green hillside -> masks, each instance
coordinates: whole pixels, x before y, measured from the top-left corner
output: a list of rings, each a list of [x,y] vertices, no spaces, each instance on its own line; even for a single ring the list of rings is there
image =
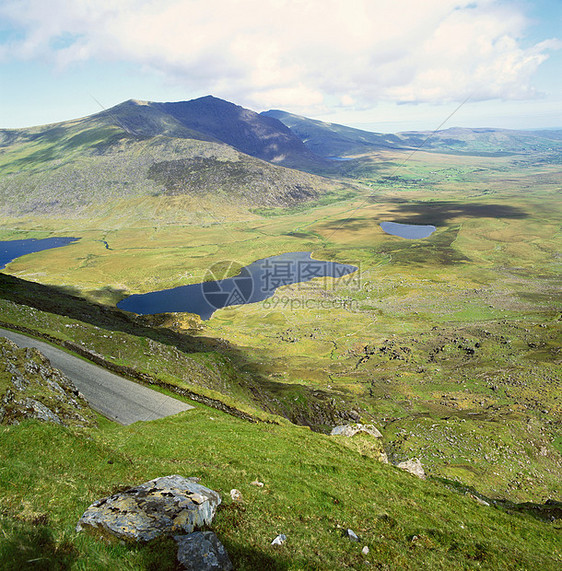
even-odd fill
[[[150,219],[154,202],[174,205],[175,216],[188,216],[196,211],[230,209],[235,212],[258,206],[289,206],[316,199],[326,194],[337,193],[342,186],[322,178],[272,164],[243,153],[211,136],[189,128],[156,106],[130,101],[85,119],[30,129],[0,131],[0,206],[4,216],[78,216],[82,218],[102,217],[127,203],[130,218]],[[178,196],[184,200],[177,210]]]
[[[195,409],[165,419],[122,427],[98,417],[95,428],[68,427],[26,419],[13,426],[0,425],[0,439],[3,452],[0,475],[0,520],[3,532],[0,542],[0,558],[5,569],[25,568],[31,564],[46,569],[151,569],[174,569],[175,551],[172,540],[159,540],[136,546],[103,541],[75,532],[76,521],[92,501],[152,478],[173,473],[199,477],[204,484],[219,492],[224,500],[212,525],[238,569],[360,569],[368,563],[382,569],[416,569],[426,566],[432,569],[557,569],[562,561],[561,503],[517,503],[492,499],[477,490],[447,479],[430,477],[426,482],[379,460],[378,442],[368,436],[349,438],[325,436],[258,410],[200,387],[199,396],[206,395],[212,409],[196,398]],[[59,316],[3,300],[2,315],[19,323],[42,323],[42,329],[87,347],[101,338],[113,338],[113,344],[127,341],[120,362],[131,360],[137,346],[146,346],[146,338],[135,336],[133,322],[128,326],[131,333],[123,335],[124,321],[66,297],[66,313],[82,312],[82,319]],[[200,369],[228,380],[227,368],[197,352],[197,342],[185,333],[173,336],[167,329],[153,332],[151,367],[163,378],[162,367],[170,367],[169,356],[162,350],[170,343],[191,354]],[[37,356],[19,351],[17,367],[26,372]],[[269,544],[278,533],[286,533],[288,540],[280,549]],[[6,365],[13,355],[4,351],[0,360],[0,378],[4,378]],[[230,500],[229,491],[234,488],[241,490],[243,503]],[[361,540],[355,544],[342,534],[350,527]],[[265,484],[261,489],[250,484],[257,479]],[[230,405],[230,415],[216,408],[223,407]]]

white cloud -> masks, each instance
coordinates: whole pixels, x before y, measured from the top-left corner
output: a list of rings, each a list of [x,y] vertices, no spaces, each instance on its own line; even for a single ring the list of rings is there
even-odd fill
[[[25,33],[22,37],[0,47],[0,58],[41,59],[62,69],[91,60],[135,62],[141,69],[154,69],[170,80],[197,91],[201,90],[257,108],[282,107],[298,110],[320,109],[328,99],[339,101],[341,105],[363,108],[381,101],[414,102],[436,102],[459,101],[470,95],[476,100],[534,98],[533,75],[550,51],[561,46],[555,39],[527,46],[523,35],[529,23],[516,3],[494,0],[278,0],[5,0],[0,7],[0,18]]]

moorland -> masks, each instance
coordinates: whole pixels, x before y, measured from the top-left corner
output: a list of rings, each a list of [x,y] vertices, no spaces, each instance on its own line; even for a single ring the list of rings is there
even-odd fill
[[[0,324],[97,356],[110,367],[196,404],[196,409],[161,420],[122,427],[98,416],[96,427],[56,426],[31,420],[0,428],[4,463],[0,475],[1,558],[21,563],[36,558],[64,568],[128,568],[173,567],[173,551],[165,541],[142,547],[107,544],[74,533],[74,524],[90,502],[117,489],[169,473],[197,476],[227,497],[230,488],[239,488],[247,499],[244,504],[226,501],[216,520],[216,530],[239,569],[357,568],[367,560],[381,568],[558,568],[561,558],[560,517],[562,454],[560,352],[560,133],[454,129],[437,133],[371,134],[277,112],[259,115],[208,97],[195,106],[130,102],[88,118],[52,126],[0,132],[0,240],[70,236],[81,239],[67,246],[14,259],[0,274]],[[202,282],[210,267],[225,267],[225,278],[266,255],[310,251],[316,259],[356,265],[359,271],[339,279],[323,278],[279,288],[275,296],[262,302],[218,309],[207,322],[192,314],[137,316],[115,308],[125,296]],[[422,240],[408,240],[384,233],[382,221],[434,225],[437,231]],[[373,423],[383,434],[382,443],[361,435],[348,440],[329,436],[332,426],[351,422]],[[420,458],[428,478],[423,482],[391,465],[410,458]],[[361,547],[341,539],[341,529],[351,527],[362,537]],[[289,529],[289,541],[274,551],[269,541]],[[262,490],[248,486],[256,477],[267,484]]]

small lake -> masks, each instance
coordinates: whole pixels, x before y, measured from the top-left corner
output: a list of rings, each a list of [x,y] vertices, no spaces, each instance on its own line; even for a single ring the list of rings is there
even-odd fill
[[[356,266],[312,259],[310,252],[293,252],[262,259],[242,268],[236,276],[224,279],[213,279],[223,274],[229,263],[222,263],[210,268],[207,274],[208,281],[144,294],[134,294],[117,303],[118,308],[142,315],[177,312],[187,312],[196,314],[205,320],[209,319],[216,310],[224,307],[258,302],[272,297],[278,287],[297,283],[306,282],[318,277],[329,277],[338,278],[356,272]]]
[[[8,263],[21,256],[49,249],[62,247],[79,240],[79,238],[69,237],[53,237],[42,239],[28,239],[4,241],[0,241],[0,270],[4,268]]]
[[[432,225],[421,225],[405,224],[393,222],[381,222],[380,225],[385,233],[408,239],[421,239],[429,237],[432,233],[436,231],[436,227]]]

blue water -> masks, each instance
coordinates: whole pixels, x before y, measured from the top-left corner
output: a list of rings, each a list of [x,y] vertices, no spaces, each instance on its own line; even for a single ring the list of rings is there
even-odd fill
[[[28,239],[5,241],[0,241],[0,270],[4,268],[9,263],[20,256],[44,250],[61,247],[77,241],[80,238],[66,237],[52,237],[54,238],[36,239]]]
[[[393,222],[381,222],[380,225],[384,232],[393,235],[408,239],[421,239],[429,237],[432,233],[436,231],[436,227],[432,225],[421,225],[405,224]]]
[[[217,308],[258,302],[272,297],[278,287],[308,281],[316,277],[342,277],[356,271],[358,267],[334,262],[312,260],[310,252],[294,252],[262,259],[242,268],[234,278],[217,279],[223,272],[228,263],[210,269],[206,277],[210,281],[142,294],[134,294],[122,300],[116,307],[142,315],[175,312],[187,312],[197,314],[204,320],[209,319]]]

